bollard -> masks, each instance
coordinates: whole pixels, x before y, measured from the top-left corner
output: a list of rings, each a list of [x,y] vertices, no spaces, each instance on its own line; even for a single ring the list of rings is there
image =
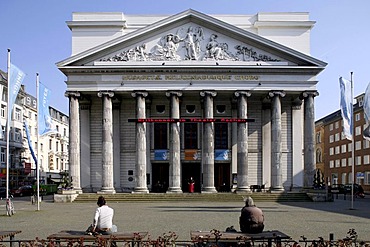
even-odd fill
[[[333,246],[334,236],[333,232],[332,234],[331,232],[329,235],[330,246]]]

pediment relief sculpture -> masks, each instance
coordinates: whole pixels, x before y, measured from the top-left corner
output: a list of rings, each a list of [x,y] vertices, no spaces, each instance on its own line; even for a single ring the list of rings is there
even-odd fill
[[[212,32],[205,33],[203,28],[199,26],[195,27],[191,25],[187,27],[182,27],[177,30],[176,34],[170,33],[162,36],[153,43],[153,42],[142,43],[141,45],[128,49],[122,51],[109,57],[101,59],[100,61],[109,61],[113,62],[124,61],[181,61],[185,60],[202,61],[217,61],[221,60],[236,61],[252,61],[275,62],[281,61],[280,59],[272,57],[254,48],[241,43],[238,44],[233,41],[227,41],[223,42],[219,41],[219,35]]]

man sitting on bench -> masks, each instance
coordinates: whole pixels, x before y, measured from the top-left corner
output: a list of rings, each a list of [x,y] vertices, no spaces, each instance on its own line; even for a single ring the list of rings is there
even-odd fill
[[[106,235],[110,235],[113,231],[112,232],[114,210],[106,204],[106,199],[102,196],[100,196],[97,202],[98,208],[96,209],[93,223],[92,232],[95,233]]]
[[[261,209],[257,207],[254,203],[253,199],[249,196],[245,199],[245,205],[242,209],[241,211],[241,215],[239,219],[240,229],[243,233],[250,233],[254,234],[263,232],[264,226],[264,215]]]

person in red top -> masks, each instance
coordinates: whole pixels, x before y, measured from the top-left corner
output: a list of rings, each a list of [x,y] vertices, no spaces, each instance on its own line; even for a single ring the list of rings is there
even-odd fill
[[[245,199],[245,205],[242,209],[241,211],[241,215],[239,219],[240,229],[243,233],[250,233],[254,234],[263,232],[264,226],[264,215],[261,209],[257,207],[254,203],[253,199],[249,196]]]

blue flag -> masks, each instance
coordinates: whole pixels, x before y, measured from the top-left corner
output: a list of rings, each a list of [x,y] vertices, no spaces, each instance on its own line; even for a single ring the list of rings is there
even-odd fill
[[[343,118],[343,132],[347,140],[352,140],[352,136],[353,128],[352,124],[353,112],[352,91],[351,86],[351,82],[341,77],[339,79],[340,85],[341,97],[340,101],[342,120]]]
[[[48,134],[55,133],[56,131],[53,126],[52,120],[50,116],[49,109],[49,100],[51,92],[50,90],[41,83],[39,83],[39,99],[37,99],[38,103],[38,107],[39,111],[38,116],[38,131],[40,136],[46,135]]]
[[[27,123],[25,120],[24,125],[25,129],[27,138],[30,151],[36,165],[37,168],[37,158],[34,152],[32,145],[31,138],[30,140],[29,128]]]
[[[18,93],[20,89],[25,76],[25,73],[23,72],[13,64],[10,64],[9,79],[9,89],[8,87],[10,97],[9,99],[8,114],[8,118],[9,122],[11,119],[11,115],[13,108],[13,106],[17,97]]]
[[[370,141],[370,83],[369,83],[366,89],[364,97],[364,103],[363,105],[364,115],[366,122],[366,127],[363,132],[363,137],[368,140]]]

